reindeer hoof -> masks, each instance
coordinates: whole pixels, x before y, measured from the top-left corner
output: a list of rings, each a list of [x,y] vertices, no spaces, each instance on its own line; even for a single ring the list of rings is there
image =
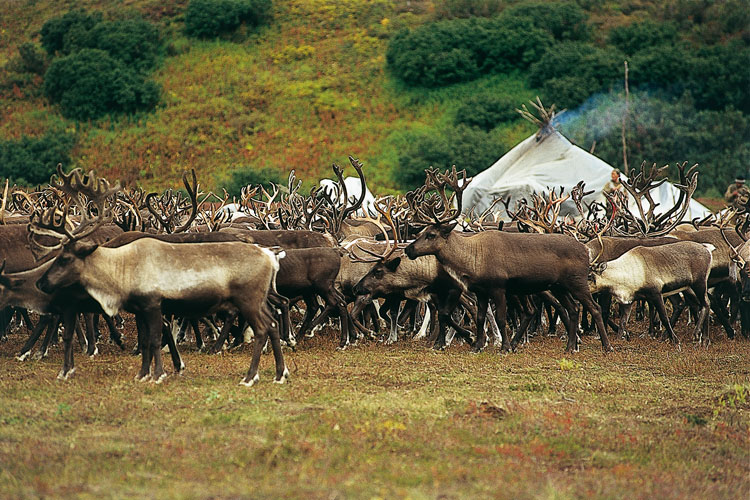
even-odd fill
[[[62,380],[64,381],[68,380],[71,375],[75,372],[75,367],[70,370],[67,373],[62,370],[58,373],[57,378],[58,380]]]
[[[252,378],[247,380],[247,377],[240,382],[240,386],[241,385],[248,387],[251,387],[256,383],[259,381],[259,374],[255,373],[257,374]]]
[[[154,379],[152,376],[152,381],[156,384],[160,384],[166,379],[167,375],[166,373],[162,373],[159,377]]]
[[[40,360],[44,358],[45,356],[45,354],[42,350],[35,352],[33,356],[32,355],[32,359],[36,360]]]
[[[16,360],[21,362],[25,361],[30,357],[31,353],[31,351],[25,351],[27,352],[23,353],[18,356],[16,356]]]
[[[95,356],[99,354],[98,346],[95,346],[93,351],[89,356],[90,358],[94,358]]]
[[[281,377],[280,378],[273,381],[273,383],[279,384],[283,384],[287,382],[290,376],[290,373],[287,367],[285,366],[284,370]]]
[[[141,374],[137,375],[136,374],[135,380],[136,382],[140,382],[142,383],[147,382],[152,379],[150,374],[140,375]]]

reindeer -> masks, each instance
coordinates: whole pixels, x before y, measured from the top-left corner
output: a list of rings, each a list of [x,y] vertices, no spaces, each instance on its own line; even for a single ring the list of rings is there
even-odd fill
[[[112,315],[122,310],[132,312],[143,326],[139,331],[139,342],[143,347],[141,368],[136,380],[161,382],[165,376],[160,353],[162,325],[162,311],[183,316],[202,316],[221,310],[239,311],[258,335],[251,364],[242,384],[251,386],[258,381],[258,366],[262,348],[273,322],[266,305],[266,299],[278,268],[278,257],[270,250],[242,242],[202,243],[169,243],[150,238],[141,238],[126,244],[109,248],[83,241],[83,237],[93,232],[111,217],[112,208],[106,204],[107,199],[120,190],[119,183],[113,188],[103,179],[97,179],[91,172],[85,177],[78,168],[67,175],[60,173],[61,186],[87,196],[94,205],[94,210],[82,211],[82,221],[72,232],[68,228],[68,211],[64,210],[58,221],[53,208],[31,222],[30,228],[35,234],[58,235],[61,252],[36,284],[44,293],[51,293],[63,287],[80,286],[97,302],[105,313]],[[276,364],[275,382],[283,383],[288,376],[277,331],[271,327],[270,336]],[[73,332],[66,328],[65,335],[68,343]],[[63,370],[68,369],[68,348]]]
[[[443,174],[428,168],[426,186],[430,189],[438,189],[438,193],[425,199],[421,212],[434,220],[404,251],[411,260],[423,255],[435,255],[439,261],[464,289],[474,292],[477,297],[477,335],[473,350],[478,353],[486,345],[486,335],[483,329],[488,303],[491,298],[496,304],[496,320],[503,338],[503,349],[510,350],[509,337],[505,334],[506,312],[506,293],[527,294],[550,290],[565,308],[571,317],[576,310],[569,296],[582,303],[594,317],[604,350],[612,351],[602,320],[600,308],[593,300],[587,286],[588,264],[588,253],[583,245],[569,236],[557,234],[516,234],[497,231],[485,231],[465,238],[454,233],[455,221],[461,213],[461,193],[468,184],[464,170],[460,180],[455,168]],[[564,318],[568,332],[567,352],[578,351],[577,336],[569,317]],[[454,190],[457,206],[455,210],[445,192],[446,185]],[[435,213],[439,207],[444,208],[440,217]]]
[[[670,244],[650,247],[642,246],[635,247],[612,261],[594,264],[589,275],[589,288],[592,293],[606,291],[620,303],[627,306],[625,313],[621,315],[621,331],[624,329],[632,309],[633,301],[638,298],[644,299],[655,305],[660,318],[674,344],[680,344],[667,315],[663,296],[683,292],[700,307],[696,323],[695,332],[696,338],[700,338],[699,333],[709,310],[707,293],[709,276],[712,260],[711,253],[714,249],[713,245],[690,242],[676,242]]]
[[[462,294],[461,287],[442,267],[434,256],[425,256],[415,260],[403,259],[403,247],[399,250],[399,229],[400,223],[397,212],[398,201],[391,197],[376,201],[374,208],[386,220],[396,238],[392,244],[388,238],[388,232],[379,219],[366,218],[380,229],[385,238],[385,248],[381,254],[359,245],[355,247],[371,257],[359,256],[355,250],[350,250],[350,257],[353,261],[376,264],[354,285],[353,292],[358,297],[351,315],[356,316],[365,304],[375,298],[385,297],[387,302],[396,306],[390,309],[391,330],[386,343],[394,343],[397,339],[398,307],[403,300],[410,300],[428,303],[433,312],[437,310],[441,332],[435,340],[434,349],[445,349],[446,326],[450,325],[470,344],[472,344],[471,334],[453,320],[451,314],[458,304]]]

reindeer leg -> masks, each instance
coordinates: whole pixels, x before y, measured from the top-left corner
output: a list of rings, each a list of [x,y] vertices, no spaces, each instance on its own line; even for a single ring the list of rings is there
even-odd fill
[[[305,303],[305,313],[297,337],[301,339],[310,336],[309,331],[315,317],[315,315],[320,309],[316,296],[311,294],[306,294],[302,297]]]
[[[660,291],[654,291],[650,293],[649,303],[654,304],[659,317],[673,344],[678,345],[680,342],[673,329],[670,323],[664,302]]]
[[[603,322],[602,313],[600,307],[593,299],[588,289],[588,285],[585,278],[582,283],[570,284],[572,285],[568,290],[572,297],[582,304],[589,312],[593,317],[599,333],[604,352],[611,352],[613,349],[608,338],[607,331]],[[566,347],[566,352],[577,352],[576,339],[578,335],[574,335],[572,339],[569,335],[568,344]]]
[[[25,361],[29,356],[31,350],[48,324],[52,319],[52,315],[43,315],[33,330],[27,341],[24,345],[16,358],[19,361]]]
[[[74,332],[77,328],[78,322],[78,314],[68,308],[63,314],[63,337],[64,351],[63,366],[57,377],[59,380],[67,380],[72,375],[75,370],[73,352],[73,336]],[[54,329],[56,330],[59,318],[55,315],[50,324],[54,325]]]
[[[491,297],[495,305],[495,317],[502,343],[501,350],[507,352],[511,350],[511,346],[508,332],[506,332],[507,302],[506,293],[505,289],[494,289],[491,293]],[[484,329],[484,323],[479,323],[478,328]]]
[[[226,319],[222,327],[219,337],[213,345],[211,349],[209,350],[209,354],[215,354],[219,352],[228,338],[232,324],[233,324],[237,314],[230,314]]]
[[[166,343],[169,348],[170,354],[176,373],[180,374],[184,371],[185,365],[182,359],[176,344],[175,338],[172,333],[171,325],[164,325],[162,322],[162,343]],[[155,378],[156,384],[161,381]]]
[[[84,333],[81,321],[79,315],[76,320],[76,325],[75,330],[82,352],[88,352],[88,340]]]
[[[93,314],[89,313],[83,313],[83,315],[85,326],[85,331],[87,342],[87,356],[92,357],[98,354],[98,349],[96,341],[95,330],[93,319]]]
[[[33,330],[34,326],[34,325],[30,317],[27,309],[25,308],[20,308],[20,313],[29,330]]]
[[[143,313],[136,313],[136,320],[138,339],[137,345],[141,352],[142,363],[141,368],[135,378],[136,381],[144,382],[149,380],[150,376],[149,372],[151,363],[151,358],[150,327],[148,319]],[[159,319],[159,325],[161,325],[161,316]]]
[[[476,327],[476,340],[472,350],[474,352],[480,352],[486,346],[486,332],[484,328],[489,301],[489,297],[483,293],[477,293],[477,304]],[[501,290],[501,294],[505,295],[505,290]],[[504,317],[502,326],[504,327]],[[504,335],[504,331],[500,333]]]
[[[199,351],[202,351],[204,347],[204,343],[200,329],[200,325],[198,320],[194,318],[189,319],[189,323],[193,331],[195,338],[196,346]]]
[[[122,339],[122,333],[118,330],[112,317],[105,314],[103,317],[108,328],[110,337],[110,339],[122,350],[126,349]]]
[[[53,337],[56,337],[58,332],[58,326],[60,322],[60,315],[53,315],[52,320],[48,323],[47,327],[47,331],[43,339],[42,344],[38,353],[39,359],[43,358],[47,356],[49,347]],[[79,342],[81,338],[80,327],[77,327],[76,332],[79,336]]]
[[[725,307],[715,294],[709,294],[710,307],[717,319],[724,329],[729,339],[734,339],[735,335],[734,329],[729,321]]]
[[[148,309],[145,313],[148,329],[150,347],[153,366],[150,372],[152,381],[158,384],[162,382],[166,376],[163,366],[161,351],[163,332],[163,321],[160,307],[154,307]],[[174,340],[170,329],[166,334],[172,343]]]
[[[629,331],[627,329],[627,325],[631,314],[634,308],[635,302],[632,302],[628,304],[624,304],[621,309],[620,316],[620,324],[618,329],[620,333],[620,338],[629,341],[630,337]]]

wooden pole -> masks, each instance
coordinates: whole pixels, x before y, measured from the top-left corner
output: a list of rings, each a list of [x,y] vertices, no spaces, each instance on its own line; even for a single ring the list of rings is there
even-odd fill
[[[622,146],[623,160],[624,172],[626,176],[629,175],[629,170],[627,158],[626,135],[626,129],[629,110],[629,98],[628,75],[628,65],[627,61],[624,61],[624,70],[625,108],[622,120]]]

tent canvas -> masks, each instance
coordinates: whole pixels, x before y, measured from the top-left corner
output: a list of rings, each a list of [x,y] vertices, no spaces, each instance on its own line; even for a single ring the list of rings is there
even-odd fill
[[[584,198],[584,202],[605,201],[602,192],[603,187],[610,179],[613,167],[599,158],[575,145],[552,127],[546,127],[517,145],[488,168],[475,176],[463,194],[464,211],[468,213],[473,207],[474,213],[481,214],[498,197],[511,198],[509,206],[513,207],[517,201],[525,198],[530,201],[532,193],[548,192],[553,188],[564,187],[567,194],[579,181],[584,180],[586,191],[595,190],[592,194]],[[657,214],[674,205],[679,197],[680,191],[669,182],[664,182],[654,193],[654,200],[659,203]],[[692,199],[684,220],[702,218],[711,213],[705,206]],[[560,215],[580,216],[572,200],[567,200],[561,207]],[[499,217],[507,220],[507,214],[496,207]],[[629,206],[634,209],[634,202],[629,198]]]

